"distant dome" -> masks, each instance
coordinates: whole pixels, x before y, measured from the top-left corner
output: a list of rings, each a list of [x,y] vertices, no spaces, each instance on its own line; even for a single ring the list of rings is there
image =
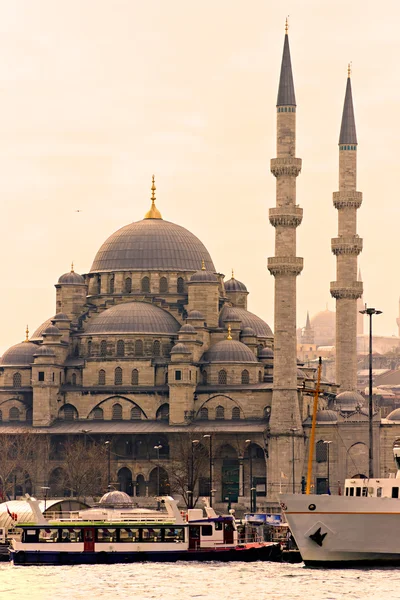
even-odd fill
[[[180,343],[177,344],[172,348],[170,353],[173,354],[191,354],[190,350],[188,349],[186,345],[180,342]]]
[[[243,308],[235,307],[230,307],[224,306],[220,313],[219,322],[220,327],[224,327],[224,320],[225,322],[228,311],[230,316],[240,319],[242,328],[247,327],[251,327],[255,332],[258,337],[265,338],[273,338],[272,332],[269,326],[262,319]]]
[[[193,319],[204,320],[204,316],[200,311],[196,310],[192,310],[188,312],[187,319]]]
[[[266,348],[261,349],[258,354],[259,358],[272,358],[274,357],[274,353],[272,349],[268,347],[264,347]]]
[[[388,420],[395,421],[400,421],[400,408],[398,408],[394,410],[386,417]]]
[[[85,281],[83,277],[79,274],[74,272],[75,271],[71,271],[71,272],[63,274],[58,280],[58,284],[77,285],[84,285]]]
[[[50,325],[44,330],[42,335],[62,335],[59,329],[54,325]]]
[[[233,277],[231,279],[224,283],[225,289],[225,290],[229,292],[233,292],[238,291],[247,292],[247,289],[245,285],[241,282]]]
[[[103,244],[96,255],[90,273],[117,271],[197,271],[203,260],[207,271],[215,272],[215,267],[207,250],[200,240],[185,228],[159,218],[149,218],[126,225],[111,235]]]
[[[100,506],[113,507],[130,507],[134,504],[130,496],[124,492],[115,490],[113,490],[103,495],[99,502]]]
[[[218,281],[216,276],[213,272],[205,270],[198,270],[197,272],[192,275],[190,279],[190,283],[210,283],[208,282],[217,283]]]
[[[318,313],[311,318],[311,326],[314,333],[314,343],[318,346],[330,346],[335,344],[336,313],[327,309]]]
[[[188,324],[184,324],[179,331],[179,333],[186,333],[195,334],[196,332],[195,328],[192,325]]]
[[[8,349],[3,355],[0,360],[0,366],[28,366],[34,362],[34,356],[37,351],[38,347],[37,345],[30,342],[22,342],[15,345]]]
[[[354,391],[344,391],[337,395],[335,401],[337,407],[343,412],[353,412],[362,407],[364,403],[364,398],[358,392]]]
[[[171,314],[160,308],[149,303],[139,302],[131,302],[117,305],[110,308],[101,313],[97,316],[91,318],[85,330],[85,334],[91,335],[96,334],[131,333],[175,334],[179,331],[180,325]]]
[[[258,362],[258,360],[250,349],[244,344],[235,340],[222,340],[213,345],[203,355],[202,360],[206,362],[235,362],[239,363],[254,362]]]
[[[252,337],[256,336],[256,334],[254,330],[250,327],[245,327],[241,332],[241,336],[248,336]]]
[[[337,414],[335,411],[331,410],[319,410],[316,416],[317,422],[336,422],[337,420]]]

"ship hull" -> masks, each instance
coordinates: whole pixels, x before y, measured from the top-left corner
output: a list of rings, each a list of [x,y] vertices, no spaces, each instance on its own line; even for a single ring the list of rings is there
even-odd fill
[[[400,499],[368,497],[358,497],[282,494],[280,498],[282,508],[303,560],[307,566],[340,568],[358,566],[385,566],[400,564],[400,548],[398,541],[400,534]]]

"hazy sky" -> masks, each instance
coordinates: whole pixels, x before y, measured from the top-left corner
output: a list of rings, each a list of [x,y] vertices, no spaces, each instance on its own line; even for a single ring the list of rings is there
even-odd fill
[[[330,250],[330,239],[337,234],[337,212],[332,205],[332,192],[338,189],[338,139],[349,60],[353,63],[353,92],[358,139],[358,190],[363,192],[363,204],[358,213],[358,233],[365,239],[360,261],[365,288],[364,300],[385,312],[374,321],[377,333],[395,335],[400,285],[398,278],[400,90],[399,2],[362,0],[287,0],[145,0],[0,0],[0,196],[2,201],[0,248],[2,269],[0,351],[22,340],[27,322],[31,331],[55,313],[55,282],[74,260],[77,272],[87,273],[102,242],[119,227],[142,218],[149,207],[151,175],[156,174],[157,204],[165,219],[182,225],[199,237],[209,250],[217,269],[230,277],[231,267],[250,290],[249,308],[273,326],[273,278],[266,268],[267,256],[274,256],[274,229],[268,222],[268,209],[275,205],[275,179],[269,171],[269,160],[276,156],[276,100],[286,14],[290,15],[290,42],[297,101],[297,156],[303,159],[303,171],[297,180],[298,203],[304,208],[304,221],[298,229],[298,256],[304,257],[304,271],[298,279],[298,324],[304,324],[307,308],[313,314],[335,304],[329,293],[329,282],[335,279],[335,259]]]

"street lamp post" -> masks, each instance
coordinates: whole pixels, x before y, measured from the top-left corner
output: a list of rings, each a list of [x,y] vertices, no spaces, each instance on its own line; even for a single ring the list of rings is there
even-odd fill
[[[330,494],[330,444],[333,442],[326,440],[323,443],[327,445],[327,493]]]
[[[378,310],[374,308],[368,308],[366,304],[364,311],[358,311],[362,314],[367,314],[369,317],[369,478],[373,478],[373,405],[372,382],[372,316],[382,314],[382,311]]]
[[[190,483],[190,487],[189,494],[190,492],[189,503],[189,508],[193,508],[194,506],[194,449],[195,445],[199,443],[199,440],[192,440],[191,445],[191,462]]]
[[[293,495],[295,492],[295,456],[294,447],[295,433],[298,429],[293,427],[290,429],[292,433],[292,489]]]
[[[84,435],[84,448],[86,451],[86,444],[87,438],[87,434],[88,434],[92,431],[89,429],[82,429],[81,431]]]
[[[157,496],[161,495],[160,494],[160,473],[159,468],[160,470],[159,463],[159,452],[162,447],[162,446],[159,442],[159,444],[154,446],[155,451],[156,449],[157,457]]]
[[[210,434],[204,434],[203,437],[209,439],[209,489],[210,487],[209,496],[209,506],[212,507],[213,485],[213,467],[212,446],[212,435]]]
[[[254,498],[253,477],[253,460],[252,462],[253,455],[252,451],[251,440],[246,440],[246,443],[248,443],[249,465],[249,473],[250,495],[250,512],[253,513],[254,511]]]
[[[111,485],[111,443],[108,439],[106,442],[105,440],[105,446],[107,447],[108,459],[108,473],[107,477],[108,481],[108,487],[107,485],[108,491],[110,491]]]
[[[42,491],[43,489],[44,495],[44,512],[46,511],[47,503],[47,496],[48,492],[50,489],[50,487],[46,486],[41,486]]]

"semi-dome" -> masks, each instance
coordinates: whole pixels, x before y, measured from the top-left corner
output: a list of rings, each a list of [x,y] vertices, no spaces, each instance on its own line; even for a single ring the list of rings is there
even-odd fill
[[[58,336],[62,335],[59,329],[59,328],[54,325],[50,325],[43,331],[42,335],[45,336],[50,335],[54,336]]]
[[[353,412],[362,407],[364,403],[364,399],[362,395],[355,391],[344,391],[337,395],[335,401],[337,407],[343,412]]]
[[[245,284],[236,279],[232,276],[232,278],[231,279],[224,283],[225,289],[228,292],[234,292],[238,291],[247,292],[247,288],[246,288]]]
[[[146,218],[146,219],[126,225],[111,235],[103,244],[96,255],[90,273],[117,271],[197,271],[203,260],[207,271],[215,272],[215,267],[207,250],[200,240],[185,228],[159,218]]]
[[[68,321],[69,322],[71,320],[66,313],[58,313],[50,320],[55,322],[64,321]]]
[[[198,270],[192,275],[190,279],[190,283],[217,283],[218,281],[216,276],[213,272],[205,270]]]
[[[174,335],[180,330],[180,325],[172,315],[164,310],[149,303],[139,302],[130,302],[111,307],[100,314],[90,319],[84,333],[89,335],[98,334],[137,333],[166,334]]]
[[[8,349],[3,355],[0,360],[0,366],[26,366],[32,364],[34,361],[34,356],[37,351],[38,347],[36,344],[29,342],[22,342],[15,345]]]
[[[256,334],[254,330],[250,327],[244,327],[241,332],[242,337],[243,336],[247,336],[252,337],[256,336]]]
[[[220,327],[224,327],[224,321],[228,320],[225,315],[229,314],[229,318],[235,317],[241,320],[241,324],[242,328],[251,327],[255,332],[258,337],[267,338],[272,338],[273,336],[271,329],[262,319],[243,308],[237,307],[230,307],[224,306],[220,313],[219,322]]]
[[[184,324],[179,331],[179,333],[191,334],[195,334],[196,332],[195,328],[192,325],[188,324]]]
[[[391,421],[395,421],[400,422],[400,408],[396,408],[398,409],[393,410],[386,418]]]
[[[85,281],[83,277],[79,274],[71,270],[71,272],[63,274],[58,280],[58,284],[67,285],[85,285]]]
[[[116,490],[108,492],[102,496],[98,504],[105,507],[131,507],[133,504],[132,500],[130,496],[124,492]]]
[[[222,363],[231,362],[243,363],[252,362],[258,362],[258,360],[250,349],[244,343],[234,340],[230,340],[226,339],[218,342],[207,350],[203,355],[202,360],[206,362],[224,362]]]
[[[192,310],[188,312],[187,319],[200,320],[204,320],[205,317],[204,316],[200,311],[196,310]]]
[[[258,355],[260,359],[261,358],[272,358],[274,357],[274,353],[272,349],[268,347],[265,347],[260,350]]]
[[[171,349],[171,354],[191,354],[190,350],[187,347],[184,343],[181,342],[177,344]]]
[[[319,410],[316,415],[316,418],[317,422],[336,422],[337,420],[337,414],[336,412],[332,410],[327,409],[325,410]]]

